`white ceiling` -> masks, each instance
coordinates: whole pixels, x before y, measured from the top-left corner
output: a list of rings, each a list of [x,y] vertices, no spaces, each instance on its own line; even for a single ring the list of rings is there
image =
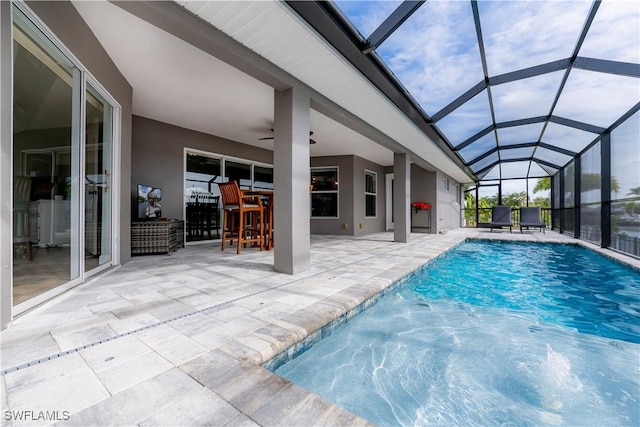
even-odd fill
[[[272,150],[274,142],[258,140],[271,135],[273,126],[273,88],[199,49],[110,3],[103,1],[92,2],[78,1],[74,5],[133,88],[133,114]],[[192,12],[257,53],[372,127],[397,145],[405,147],[424,164],[433,165],[460,182],[471,181],[461,168],[332,48],[283,3],[274,1],[181,2]],[[393,166],[393,152],[317,111],[311,110],[311,129],[317,144],[310,146],[311,156],[356,155],[384,166]]]
[[[73,4],[99,40],[118,68],[133,88],[133,114],[264,148],[273,149],[273,140],[260,141],[259,138],[271,136],[273,125],[274,89],[172,35],[132,15],[120,8],[107,2],[90,2],[80,1]],[[354,154],[382,165],[393,165],[393,152],[316,111],[312,110],[310,119],[313,138],[318,143],[310,147],[312,156],[343,155]],[[114,21],[118,23],[116,32],[113,25]]]

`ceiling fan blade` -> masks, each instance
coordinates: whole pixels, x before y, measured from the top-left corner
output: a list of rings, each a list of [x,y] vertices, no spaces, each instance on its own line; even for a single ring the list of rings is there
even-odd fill
[[[262,138],[258,138],[259,141],[268,140],[272,140],[275,138],[273,137],[264,137]],[[317,143],[316,141],[310,138],[308,142],[312,145]],[[309,134],[311,137],[314,133],[315,132],[311,131],[310,130]],[[269,129],[272,131],[273,133],[273,129]]]

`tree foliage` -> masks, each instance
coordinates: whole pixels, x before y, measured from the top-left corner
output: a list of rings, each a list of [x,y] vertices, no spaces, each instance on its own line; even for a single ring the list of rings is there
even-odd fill
[[[551,189],[551,178],[549,177],[545,177],[537,180],[536,184],[533,190],[534,193],[536,193],[544,191],[550,191]]]

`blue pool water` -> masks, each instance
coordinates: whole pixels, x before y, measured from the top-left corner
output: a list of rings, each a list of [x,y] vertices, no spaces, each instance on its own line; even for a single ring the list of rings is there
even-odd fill
[[[379,425],[579,425],[640,426],[640,273],[580,247],[569,245],[507,243],[474,241],[465,243],[439,258],[421,272],[301,355],[277,369],[276,373]]]

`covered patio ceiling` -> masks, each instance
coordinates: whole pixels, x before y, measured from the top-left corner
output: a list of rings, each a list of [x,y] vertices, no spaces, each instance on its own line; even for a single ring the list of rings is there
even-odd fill
[[[74,1],[73,4],[133,88],[133,114],[268,150],[273,150],[273,141],[265,138],[272,137],[274,100],[273,87],[237,69],[212,55],[110,2],[104,1]],[[392,165],[393,152],[334,120],[314,108],[310,116],[311,128],[316,144],[310,146],[311,156],[336,156],[354,154],[382,165]],[[113,25],[114,21],[118,23],[116,31]],[[150,2],[151,8],[157,2]]]
[[[477,180],[543,177],[554,174],[597,141],[602,134],[610,131],[640,109],[640,3],[636,1],[362,1],[337,0],[328,2],[288,1],[288,5],[331,44],[424,131],[434,130]]]

